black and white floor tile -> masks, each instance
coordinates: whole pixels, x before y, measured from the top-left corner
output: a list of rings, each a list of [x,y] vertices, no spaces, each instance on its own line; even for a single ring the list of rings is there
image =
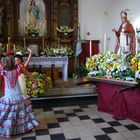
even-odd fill
[[[140,123],[133,122],[132,120],[127,120],[129,119],[123,120],[119,119],[109,114],[101,112],[98,112],[96,104],[80,104],[78,105],[70,106],[52,107],[48,109],[44,108],[34,109],[34,111],[40,124],[40,126],[33,132],[27,133],[18,137],[11,139],[18,140],[140,140]],[[5,140],[1,138],[0,138],[0,140]]]

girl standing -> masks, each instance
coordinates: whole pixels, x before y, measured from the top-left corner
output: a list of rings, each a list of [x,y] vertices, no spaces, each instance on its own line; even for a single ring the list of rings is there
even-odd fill
[[[1,75],[3,75],[5,84],[5,95],[1,98],[0,99],[0,136],[9,138],[11,136],[24,133],[33,129],[37,127],[39,124],[36,120],[31,108],[31,104],[30,102],[25,95],[21,93],[21,91],[18,80],[19,75],[24,72],[24,73],[28,74],[28,72],[26,70],[15,65],[14,57],[12,53],[8,54],[7,55],[5,59],[5,64],[4,68],[1,64],[0,71]],[[34,78],[33,78],[30,73],[29,75],[35,83],[36,82]]]
[[[17,54],[15,56],[15,61],[16,65],[17,65],[22,68],[27,68],[27,67],[32,55],[32,50],[30,48],[26,49],[28,50],[29,54],[27,61],[24,62],[22,56],[23,55]],[[18,79],[21,90],[24,95],[26,92],[26,76],[22,73],[20,74]]]

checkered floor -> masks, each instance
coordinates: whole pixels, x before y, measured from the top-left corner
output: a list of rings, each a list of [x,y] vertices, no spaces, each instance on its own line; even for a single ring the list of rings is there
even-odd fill
[[[97,107],[98,106],[94,104],[86,105],[82,104],[80,105],[61,107],[54,107],[47,109],[45,107],[40,109],[34,109],[34,111],[37,116],[38,121],[40,122],[40,126],[33,132],[27,133],[18,137],[11,139],[18,140],[140,140],[140,124],[132,121],[130,120],[124,120],[118,119],[111,115],[106,113],[100,112],[98,112]],[[4,140],[6,139],[0,138],[0,140]]]

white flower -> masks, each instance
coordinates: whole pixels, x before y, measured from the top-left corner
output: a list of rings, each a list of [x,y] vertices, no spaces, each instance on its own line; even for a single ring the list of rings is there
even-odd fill
[[[92,71],[87,74],[90,76],[97,76],[95,75],[99,74],[99,71]]]
[[[129,81],[134,81],[134,78],[130,77],[124,77],[124,80]]]
[[[127,68],[124,64],[120,64],[118,68],[118,71],[122,71],[127,70]]]
[[[139,71],[136,71],[135,76],[136,79],[140,79],[140,75]]]
[[[22,53],[23,52],[19,51],[15,53],[18,55],[22,55]]]

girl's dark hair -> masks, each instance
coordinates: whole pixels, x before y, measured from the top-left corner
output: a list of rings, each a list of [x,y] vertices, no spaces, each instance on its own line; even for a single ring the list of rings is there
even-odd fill
[[[8,70],[11,69],[15,69],[16,67],[15,63],[14,56],[13,54],[9,54],[8,56],[7,54],[4,61],[5,65],[4,69]]]
[[[23,62],[23,58],[22,55],[17,54],[13,57],[16,58],[17,58],[21,60],[21,62]]]

